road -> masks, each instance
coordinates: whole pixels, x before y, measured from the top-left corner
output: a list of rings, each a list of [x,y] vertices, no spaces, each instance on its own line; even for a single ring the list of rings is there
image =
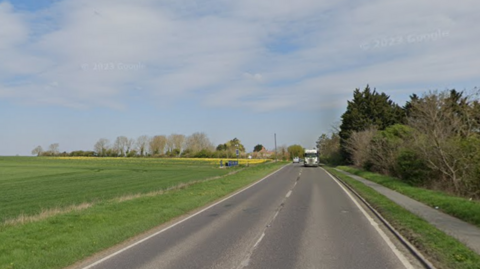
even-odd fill
[[[322,168],[305,168],[298,164],[292,164],[287,166],[253,186],[178,223],[174,224],[139,242],[122,248],[115,253],[84,266],[85,269],[95,268],[139,268],[143,269],[164,268],[327,268],[413,268],[403,254],[395,247],[377,224],[353,198],[332,178]]]

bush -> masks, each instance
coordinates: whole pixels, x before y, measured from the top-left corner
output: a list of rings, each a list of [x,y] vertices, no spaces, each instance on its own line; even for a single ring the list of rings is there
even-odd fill
[[[396,160],[397,166],[397,176],[403,181],[409,184],[419,186],[423,186],[429,183],[431,175],[431,171],[426,164],[425,161],[418,156],[418,154],[411,150],[405,149],[400,150]]]
[[[209,150],[203,149],[192,156],[195,158],[209,158],[213,155],[212,154]]]
[[[319,150],[319,156],[320,162],[325,164],[337,166],[337,165],[344,164],[344,161],[340,149],[340,138],[338,133],[333,133],[329,136],[326,134],[322,134],[317,141],[317,147]]]
[[[396,124],[376,133],[372,139],[370,147],[369,160],[370,161],[363,166],[367,170],[389,175],[394,175],[398,174],[396,170],[397,164],[397,157],[401,148],[408,146],[411,140],[411,129],[407,126],[399,124]]]

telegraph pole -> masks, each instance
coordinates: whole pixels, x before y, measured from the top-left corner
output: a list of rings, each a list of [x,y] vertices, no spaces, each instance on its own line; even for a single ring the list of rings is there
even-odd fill
[[[235,147],[236,145],[236,149],[237,163],[238,166],[239,162],[238,164],[239,159],[239,150],[238,146],[240,145],[236,144]]]
[[[276,137],[276,133],[274,133],[274,137],[275,151],[275,161],[277,162],[278,161],[277,156],[277,146]]]

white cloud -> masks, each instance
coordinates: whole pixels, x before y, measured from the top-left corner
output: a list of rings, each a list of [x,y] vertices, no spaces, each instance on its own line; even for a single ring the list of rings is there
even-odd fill
[[[28,23],[26,21],[26,15],[15,13],[12,5],[7,2],[0,2],[0,9],[0,32],[0,86],[7,80],[11,83],[21,83],[17,77],[26,75],[38,72],[40,68],[45,66],[45,60],[42,59],[27,52],[30,31]]]
[[[303,0],[294,2],[283,0],[274,3],[264,0],[229,1],[215,0],[198,2],[189,1],[63,0],[46,10],[36,11],[32,14],[19,13],[7,2],[0,3],[0,24],[10,26],[0,28],[0,47],[3,51],[0,57],[0,98],[14,99],[24,103],[35,103],[82,108],[103,106],[121,110],[129,105],[129,93],[141,91],[151,103],[172,104],[188,99],[213,107],[224,106],[266,111],[282,109],[342,106],[355,87],[364,87],[367,83],[384,91],[413,88],[417,85],[449,85],[453,82],[478,80],[480,29],[474,27],[480,4],[473,0],[466,0],[461,3],[429,0],[420,1],[406,0],[372,1],[361,3]],[[438,31],[445,34],[438,38],[432,35]]]
[[[6,2],[0,2],[0,24],[4,26],[0,28],[0,49],[10,48],[23,42],[27,39],[28,35],[28,30],[27,26],[23,21],[21,16],[14,13],[13,7],[10,3]]]

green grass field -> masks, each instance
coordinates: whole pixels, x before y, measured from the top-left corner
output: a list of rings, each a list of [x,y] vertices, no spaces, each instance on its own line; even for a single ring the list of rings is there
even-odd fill
[[[158,191],[183,183],[201,180],[224,175],[232,171],[231,169],[220,169],[210,162],[200,160],[196,161],[176,159],[152,159],[118,158],[114,159],[90,158],[71,158],[66,159],[56,158],[14,157],[0,157],[0,224],[21,214],[28,215],[38,214],[44,210],[55,208],[62,208],[83,203],[95,203],[123,196]]]
[[[236,168],[219,169],[217,163],[210,160],[156,159],[64,159],[44,158],[0,157],[0,204],[2,219],[10,219],[22,214],[37,214],[43,210],[54,207],[65,207],[90,201],[93,205],[79,210],[69,210],[24,223],[0,224],[0,269],[37,268],[63,268],[107,248],[119,243],[168,221],[214,201],[257,180],[278,169],[287,163],[275,162],[256,165],[240,169]],[[115,198],[131,196],[131,200]]]

